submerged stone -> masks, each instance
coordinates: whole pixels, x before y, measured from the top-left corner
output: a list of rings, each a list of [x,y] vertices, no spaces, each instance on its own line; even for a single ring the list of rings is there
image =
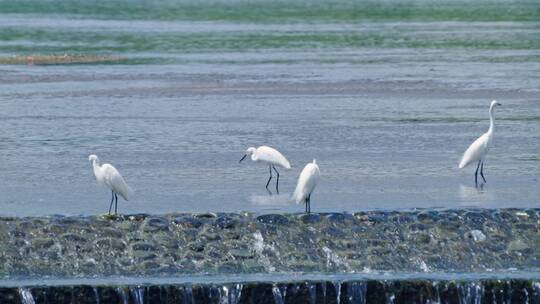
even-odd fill
[[[163,230],[168,230],[169,222],[163,218],[154,217],[150,217],[145,220],[143,227],[144,231],[151,232],[153,232]]]
[[[172,220],[173,224],[183,227],[188,228],[198,228],[203,225],[202,221],[196,218],[189,216],[179,216],[177,217],[176,217]]]
[[[262,215],[257,217],[257,220],[262,223],[269,224],[284,225],[288,223],[289,221],[285,216],[278,214],[265,214],[267,215]]]
[[[311,224],[320,222],[322,219],[321,215],[314,213],[310,213],[308,214],[304,214],[300,216],[301,219],[303,223],[307,224]]]
[[[108,219],[101,216],[71,217],[65,222],[62,217],[13,218],[6,220],[0,217],[0,277],[59,275],[66,277],[90,277],[98,275],[122,276],[136,275],[151,276],[199,273],[212,274],[231,271],[241,273],[276,271],[318,272],[338,270],[361,274],[365,269],[407,272],[426,271],[443,272],[449,269],[456,272],[485,272],[511,268],[521,271],[537,271],[540,267],[538,262],[540,255],[538,221],[539,217],[537,209],[489,210],[476,209],[472,210],[456,210],[397,212],[369,211],[352,214],[270,214],[262,215],[223,213],[215,214],[127,215]]]

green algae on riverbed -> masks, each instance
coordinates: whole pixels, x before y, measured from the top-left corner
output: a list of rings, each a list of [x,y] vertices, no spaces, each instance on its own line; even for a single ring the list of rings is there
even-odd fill
[[[0,273],[4,278],[33,276],[74,277],[121,275],[141,275],[148,276],[199,273],[211,274],[284,272],[361,273],[368,271],[419,272],[478,272],[503,271],[509,269],[535,271],[540,269],[540,218],[538,209],[501,209],[495,210],[476,209],[472,210],[457,210],[398,212],[375,211],[354,213],[302,214],[268,214],[264,215],[224,213],[150,215],[146,214],[126,215],[112,219],[102,216],[74,217],[55,216],[16,218],[0,217]]]

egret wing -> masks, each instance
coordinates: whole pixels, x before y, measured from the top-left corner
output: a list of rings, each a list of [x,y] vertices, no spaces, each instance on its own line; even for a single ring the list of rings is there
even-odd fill
[[[319,169],[317,165],[312,163],[308,163],[304,168],[299,177],[297,185],[295,190],[291,198],[298,203],[306,199],[306,198],[314,189],[318,182],[320,177],[320,173]]]
[[[478,161],[486,154],[487,150],[488,135],[485,133],[474,141],[468,148],[464,153],[462,158],[459,164],[459,168],[463,168],[470,164]]]
[[[289,162],[280,152],[273,148],[266,146],[262,146],[258,148],[257,149],[257,156],[258,160],[271,163],[277,165],[278,165],[286,169],[290,169],[291,167]]]
[[[130,187],[127,184],[124,179],[116,168],[109,164],[103,165],[105,176],[104,182],[115,192],[120,195],[126,200],[128,200],[128,197],[132,191]]]

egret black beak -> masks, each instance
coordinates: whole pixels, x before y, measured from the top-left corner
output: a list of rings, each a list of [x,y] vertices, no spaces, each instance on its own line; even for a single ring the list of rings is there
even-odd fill
[[[239,161],[239,163],[243,161],[247,156],[247,154],[245,154]]]
[[[502,103],[499,103],[498,101],[497,105],[502,106]]]

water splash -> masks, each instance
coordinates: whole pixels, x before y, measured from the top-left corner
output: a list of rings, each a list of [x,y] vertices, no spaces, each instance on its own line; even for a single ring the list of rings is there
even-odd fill
[[[280,290],[277,285],[275,285],[272,287],[272,291],[274,298],[274,303],[277,304],[284,304],[284,298],[282,295]]]
[[[21,299],[21,303],[24,304],[35,304],[35,302],[32,294],[29,288],[19,288],[19,292]]]
[[[332,265],[336,267],[340,267],[341,266],[345,267],[345,269],[350,270],[348,263],[344,262],[338,255],[329,248],[325,246],[322,249],[326,255],[326,264],[327,268],[331,269]]]
[[[253,248],[259,259],[267,271],[272,272],[276,270],[274,266],[272,265],[270,260],[267,255],[264,254],[264,250],[267,249],[275,252],[275,248],[272,246],[264,243],[264,239],[260,231],[255,231],[257,232],[253,233],[254,240],[253,244]]]

